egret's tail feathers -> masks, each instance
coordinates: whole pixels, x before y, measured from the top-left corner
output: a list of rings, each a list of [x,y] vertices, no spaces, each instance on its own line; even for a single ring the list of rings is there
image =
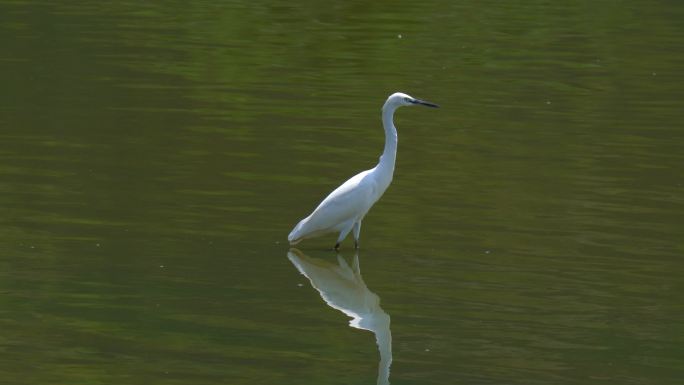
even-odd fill
[[[290,245],[295,245],[301,241],[302,239],[302,233],[301,235],[302,226],[305,220],[301,220],[290,233],[288,236],[288,240]]]
[[[315,221],[311,222],[311,215],[309,217],[302,219],[295,227],[288,236],[288,240],[290,245],[294,245],[298,243],[303,240],[313,238],[326,233],[334,230],[330,228],[322,228],[315,223]]]

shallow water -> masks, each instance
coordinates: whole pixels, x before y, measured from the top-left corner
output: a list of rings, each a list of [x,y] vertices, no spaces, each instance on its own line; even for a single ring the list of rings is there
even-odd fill
[[[684,172],[683,87],[684,3],[631,1],[601,4],[532,2],[527,4],[416,2],[320,4],[215,3],[165,4],[12,1],[0,4],[0,95],[0,358],[0,376],[6,384],[244,384],[454,383],[461,384],[679,384],[684,376],[684,280]],[[383,143],[379,112],[385,97],[397,90],[441,104],[441,110],[410,108],[398,110],[399,150],[394,183],[365,219],[358,256],[347,239],[338,258],[331,250],[335,236],[306,241],[290,251],[285,239],[292,226],[341,181],[375,164]],[[379,314],[387,334],[349,324],[349,314]]]

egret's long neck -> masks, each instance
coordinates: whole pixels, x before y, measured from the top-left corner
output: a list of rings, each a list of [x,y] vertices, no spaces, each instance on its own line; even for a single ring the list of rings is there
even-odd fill
[[[393,117],[396,107],[394,106],[389,106],[385,105],[382,110],[382,120],[385,132],[385,145],[384,150],[379,162],[378,168],[390,175],[393,173],[396,159],[397,145],[398,140],[396,128],[393,123]]]

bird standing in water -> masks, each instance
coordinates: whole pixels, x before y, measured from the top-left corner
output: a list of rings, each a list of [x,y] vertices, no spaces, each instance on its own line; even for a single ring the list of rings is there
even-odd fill
[[[392,181],[396,158],[397,146],[397,132],[393,122],[393,116],[396,109],[402,106],[422,105],[430,107],[440,107],[435,104],[415,98],[403,93],[395,93],[389,96],[382,109],[382,120],[385,132],[385,147],[378,164],[374,168],[362,172],[354,176],[330,193],[315,209],[309,216],[301,220],[288,235],[289,245],[294,245],[303,240],[334,232],[340,233],[333,249],[338,250],[341,243],[353,228],[356,249],[359,247],[359,238],[362,220],[373,205],[381,197]]]

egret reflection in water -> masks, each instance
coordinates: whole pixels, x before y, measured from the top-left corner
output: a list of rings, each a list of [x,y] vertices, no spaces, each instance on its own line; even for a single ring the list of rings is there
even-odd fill
[[[363,280],[360,270],[358,250],[355,254],[350,266],[344,258],[338,255],[336,264],[320,259],[310,258],[297,249],[291,249],[288,253],[288,258],[302,274],[308,278],[313,286],[329,306],[342,312],[352,318],[348,324],[352,327],[374,332],[380,355],[380,361],[378,369],[377,384],[389,384],[389,375],[392,358],[391,347],[392,341],[390,327],[390,317],[380,306],[380,298],[374,293],[370,291]]]

